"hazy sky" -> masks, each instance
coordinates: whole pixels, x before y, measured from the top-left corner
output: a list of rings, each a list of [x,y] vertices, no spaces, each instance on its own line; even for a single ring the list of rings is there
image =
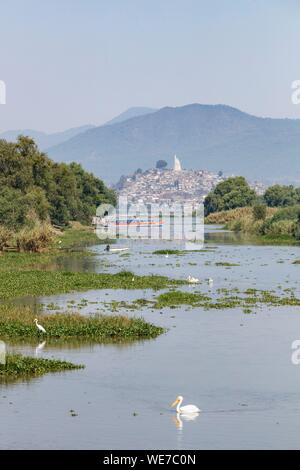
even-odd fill
[[[5,80],[7,88],[7,105],[0,105],[0,130],[20,128],[32,128],[49,132],[89,123],[100,124],[131,106],[148,106],[152,107],[177,106],[189,103],[225,103],[256,115],[278,117],[300,117],[300,105],[291,104],[291,82],[300,78],[300,0],[0,0],[0,80]]]

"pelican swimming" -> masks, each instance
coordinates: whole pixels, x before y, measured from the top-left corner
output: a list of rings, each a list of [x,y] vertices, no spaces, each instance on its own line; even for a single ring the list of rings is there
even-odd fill
[[[201,411],[197,406],[193,405],[189,405],[181,406],[183,399],[183,397],[182,396],[178,396],[174,402],[172,403],[171,407],[174,407],[176,404],[176,412],[180,414],[187,414],[198,413]]]
[[[199,279],[189,275],[187,279],[189,283],[198,283],[200,282]]]
[[[34,321],[36,325],[36,326],[40,332],[45,333],[46,333],[46,332],[45,328],[41,325],[39,324],[37,319],[35,319]]]

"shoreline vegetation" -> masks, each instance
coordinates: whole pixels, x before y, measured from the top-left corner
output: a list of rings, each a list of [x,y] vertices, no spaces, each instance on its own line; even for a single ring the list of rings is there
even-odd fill
[[[243,177],[232,177],[220,183],[209,193],[204,202],[205,216],[205,224],[222,224],[224,228],[247,236],[248,241],[276,244],[300,244],[300,189],[293,186],[285,186],[275,185],[268,188],[263,195],[259,196],[253,191]]]
[[[237,208],[231,210],[212,213],[204,219],[207,225],[213,224],[222,225],[224,230],[228,230],[241,235],[250,243],[275,244],[300,245],[299,229],[300,227],[300,205],[290,207],[281,209],[277,208],[266,208],[265,216],[261,219],[257,219],[254,212],[260,208],[260,206]]]
[[[70,362],[56,359],[36,358],[29,356],[24,356],[19,354],[9,353],[6,356],[6,360],[5,364],[0,364],[0,382],[5,381],[12,381],[20,379],[28,379],[44,375],[44,374],[62,372],[83,369],[85,366],[81,364],[74,364]]]

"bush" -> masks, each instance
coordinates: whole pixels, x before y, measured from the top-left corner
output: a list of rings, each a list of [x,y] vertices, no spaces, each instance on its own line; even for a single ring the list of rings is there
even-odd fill
[[[9,229],[4,226],[0,226],[0,251],[4,251],[2,250],[7,247],[11,241],[13,237],[12,238],[12,233]]]
[[[267,215],[267,209],[266,205],[262,204],[258,204],[253,207],[253,216],[254,220],[258,221],[259,220],[265,220]]]
[[[293,235],[293,231],[294,223],[292,220],[281,220],[275,221],[271,219],[266,223],[264,224],[261,230],[262,235],[275,236],[273,237],[284,235],[289,235],[289,236]]]
[[[300,224],[298,220],[295,222],[294,223],[292,229],[292,233],[293,237],[297,240],[300,240]]]
[[[43,250],[48,247],[48,245],[54,241],[54,233],[52,228],[50,224],[44,223],[38,223],[32,228],[26,227],[16,234],[15,241],[18,251],[33,252],[39,252]]]

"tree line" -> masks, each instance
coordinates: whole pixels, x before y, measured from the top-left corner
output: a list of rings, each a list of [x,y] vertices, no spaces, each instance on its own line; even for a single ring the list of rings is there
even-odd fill
[[[205,215],[216,212],[224,211],[237,208],[251,206],[286,207],[293,206],[300,204],[300,188],[289,185],[281,185],[277,184],[269,187],[262,196],[258,196],[255,192],[249,185],[244,177],[238,176],[240,177],[231,177],[220,183],[209,193],[204,202],[205,210]],[[261,209],[256,208],[257,215],[263,212],[263,207],[259,208]]]
[[[20,136],[15,144],[0,139],[0,224],[15,229],[25,226],[28,221],[34,219],[64,226],[72,220],[78,221],[84,224],[89,224],[96,211],[96,207],[102,203],[116,204],[116,194],[104,184],[102,180],[87,172],[78,163],[57,163],[53,161],[40,151],[34,141],[28,137]]]

